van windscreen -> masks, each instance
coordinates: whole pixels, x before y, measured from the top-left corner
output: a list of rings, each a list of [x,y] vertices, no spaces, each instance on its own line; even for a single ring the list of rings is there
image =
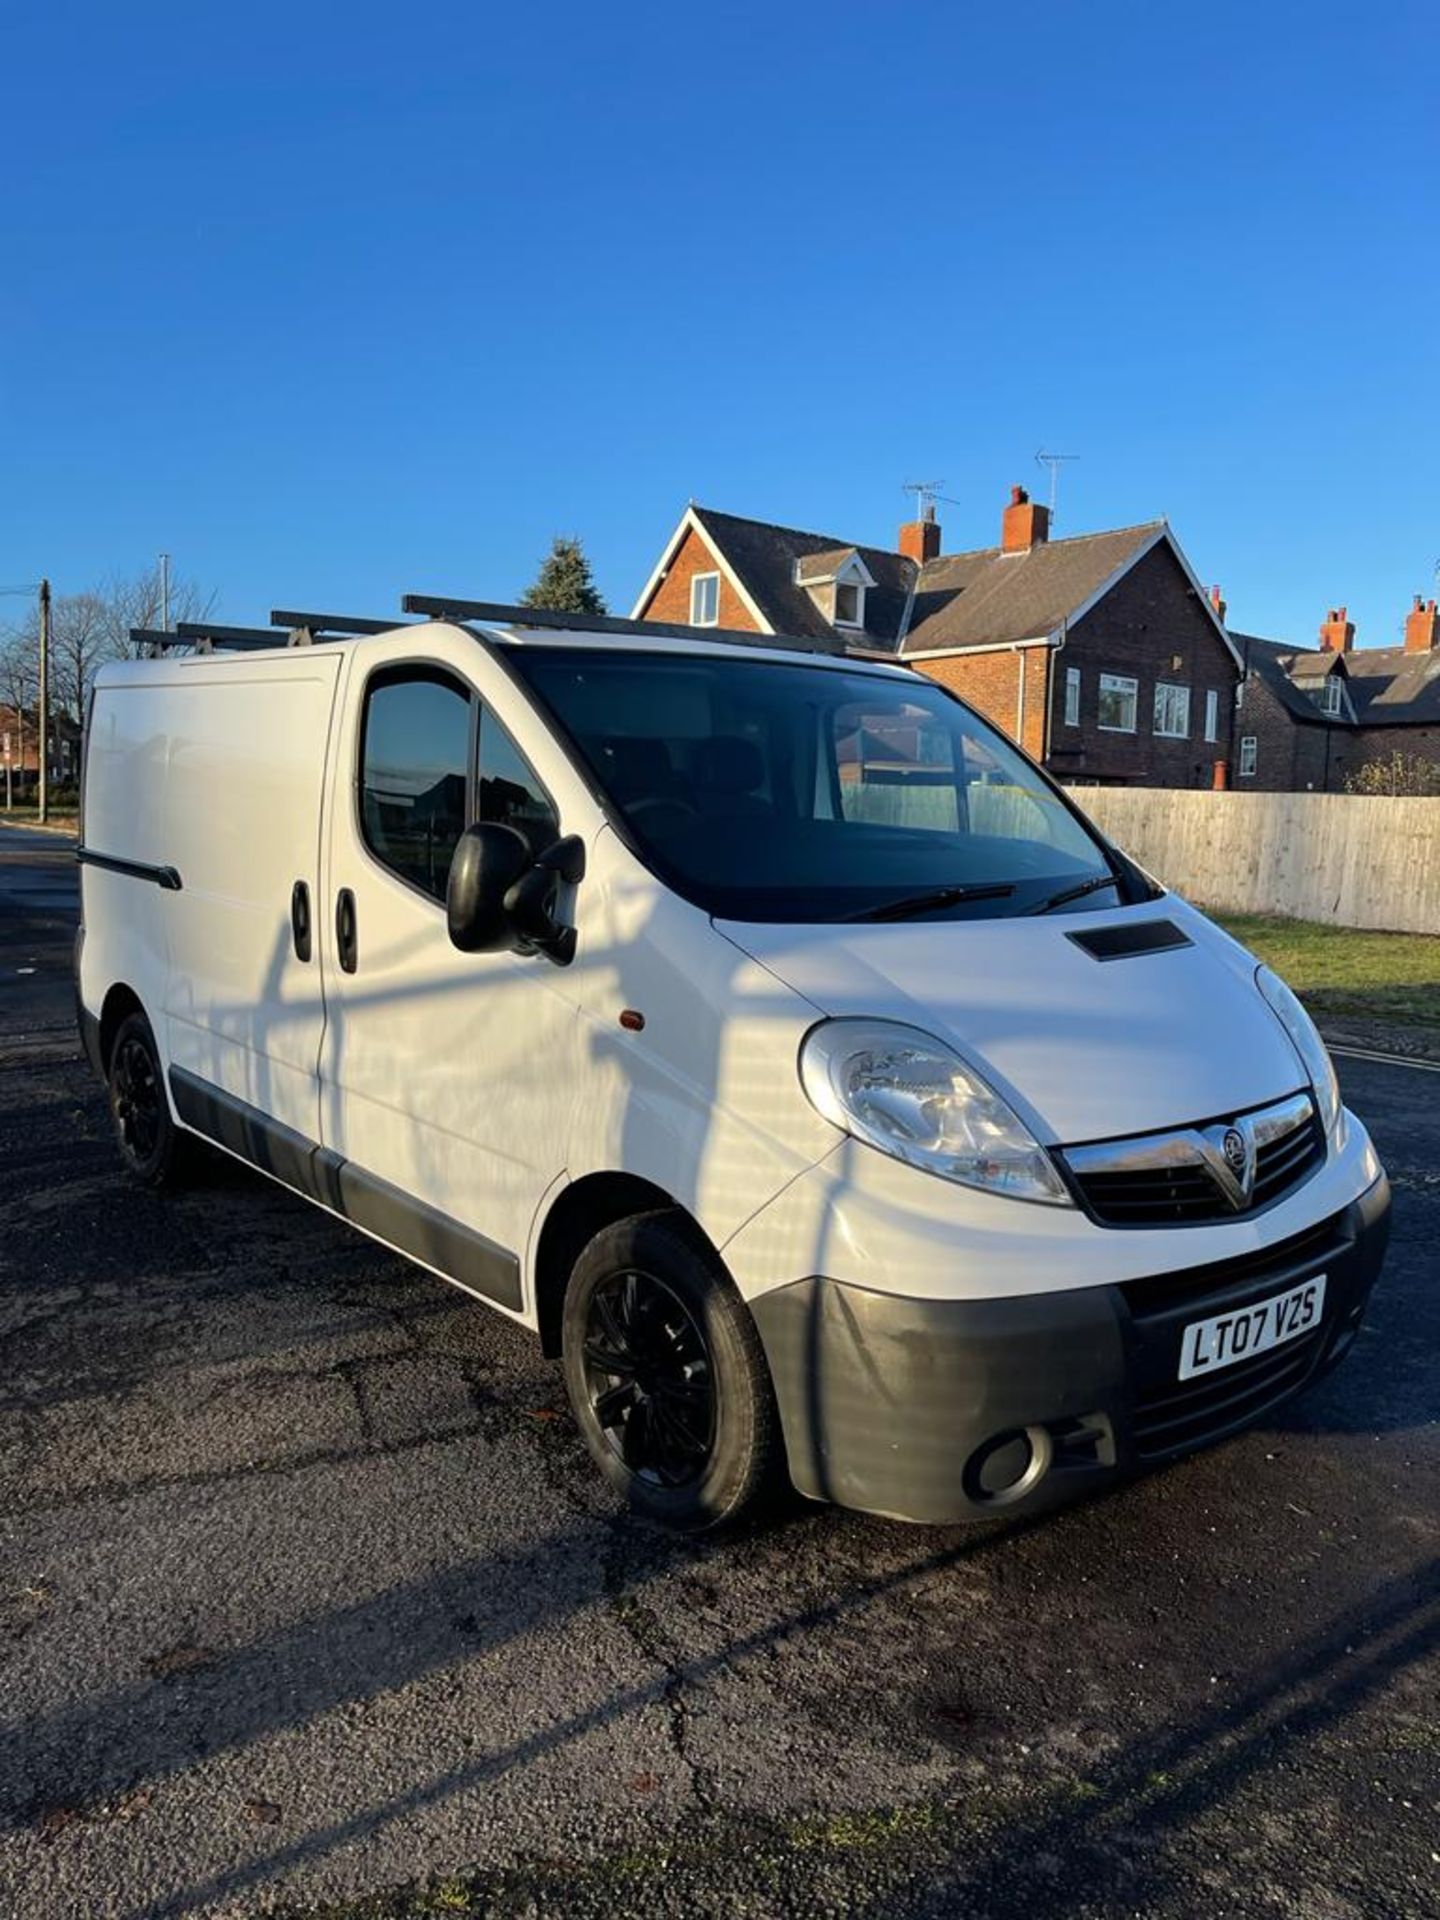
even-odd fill
[[[568,738],[647,864],[684,896],[720,918],[804,922],[932,916],[973,917],[1027,913],[1047,906],[1108,905],[1130,896],[1105,851],[1064,798],[1002,736],[932,681],[864,671],[723,656],[535,646],[508,656]]]

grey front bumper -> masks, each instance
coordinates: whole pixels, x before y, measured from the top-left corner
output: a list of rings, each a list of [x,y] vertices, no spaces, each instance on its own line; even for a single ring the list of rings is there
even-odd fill
[[[1383,1175],[1358,1201],[1311,1229],[1253,1257],[1115,1285],[988,1300],[927,1300],[875,1292],[816,1276],[760,1296],[751,1303],[777,1393],[793,1481],[802,1493],[852,1508],[925,1523],[944,1523],[1049,1507],[1140,1467],[1175,1457],[1247,1426],[1341,1356],[1358,1329],[1388,1238],[1390,1194]],[[1191,1321],[1245,1306],[1322,1272],[1327,1276],[1324,1317],[1309,1335],[1186,1384],[1177,1380],[1181,1335]]]

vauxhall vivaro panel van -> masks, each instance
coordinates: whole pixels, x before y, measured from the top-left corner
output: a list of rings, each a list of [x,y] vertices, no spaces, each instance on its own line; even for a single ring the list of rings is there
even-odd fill
[[[192,1135],[220,1146],[534,1330],[563,1366],[579,1425],[601,1469],[647,1515],[690,1528],[734,1517],[778,1474],[811,1496],[930,1523],[1038,1507],[1237,1430],[1330,1366],[1354,1339],[1382,1256],[1390,1198],[1384,1174],[1310,1020],[1286,986],[1208,920],[1137,870],[1014,746],[941,687],[903,668],[697,636],[481,627],[434,620],[341,640],[138,661],[101,672],[87,735],[78,970],[82,1027],[131,1170],[160,1183]]]

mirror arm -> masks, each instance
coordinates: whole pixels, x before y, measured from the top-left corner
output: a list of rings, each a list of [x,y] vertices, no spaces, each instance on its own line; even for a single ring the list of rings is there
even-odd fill
[[[526,949],[541,952],[557,964],[568,965],[574,958],[577,941],[575,928],[559,926],[549,912],[548,898],[555,881],[577,886],[587,870],[585,844],[576,834],[559,840],[538,857],[533,866],[505,893],[504,908],[514,929]]]
[[[586,846],[580,835],[572,834],[557,840],[535,862],[537,869],[553,874],[566,884],[577,885],[584,879],[586,871]]]

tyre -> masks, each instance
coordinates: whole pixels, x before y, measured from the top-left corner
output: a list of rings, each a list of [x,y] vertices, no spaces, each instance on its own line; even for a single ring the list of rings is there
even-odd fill
[[[564,1305],[562,1340],[566,1386],[589,1450],[605,1475],[639,1515],[676,1530],[701,1531],[740,1519],[780,1477],[783,1449],[769,1372],[753,1321],[717,1258],[682,1213],[660,1212],[630,1218],[602,1231],[587,1246],[573,1270]]]
[[[188,1144],[172,1120],[164,1088],[161,1066],[151,1026],[142,1012],[130,1013],[119,1026],[109,1057],[107,1083],[110,1112],[120,1153],[130,1174],[141,1183],[155,1189],[176,1183],[184,1169]]]

